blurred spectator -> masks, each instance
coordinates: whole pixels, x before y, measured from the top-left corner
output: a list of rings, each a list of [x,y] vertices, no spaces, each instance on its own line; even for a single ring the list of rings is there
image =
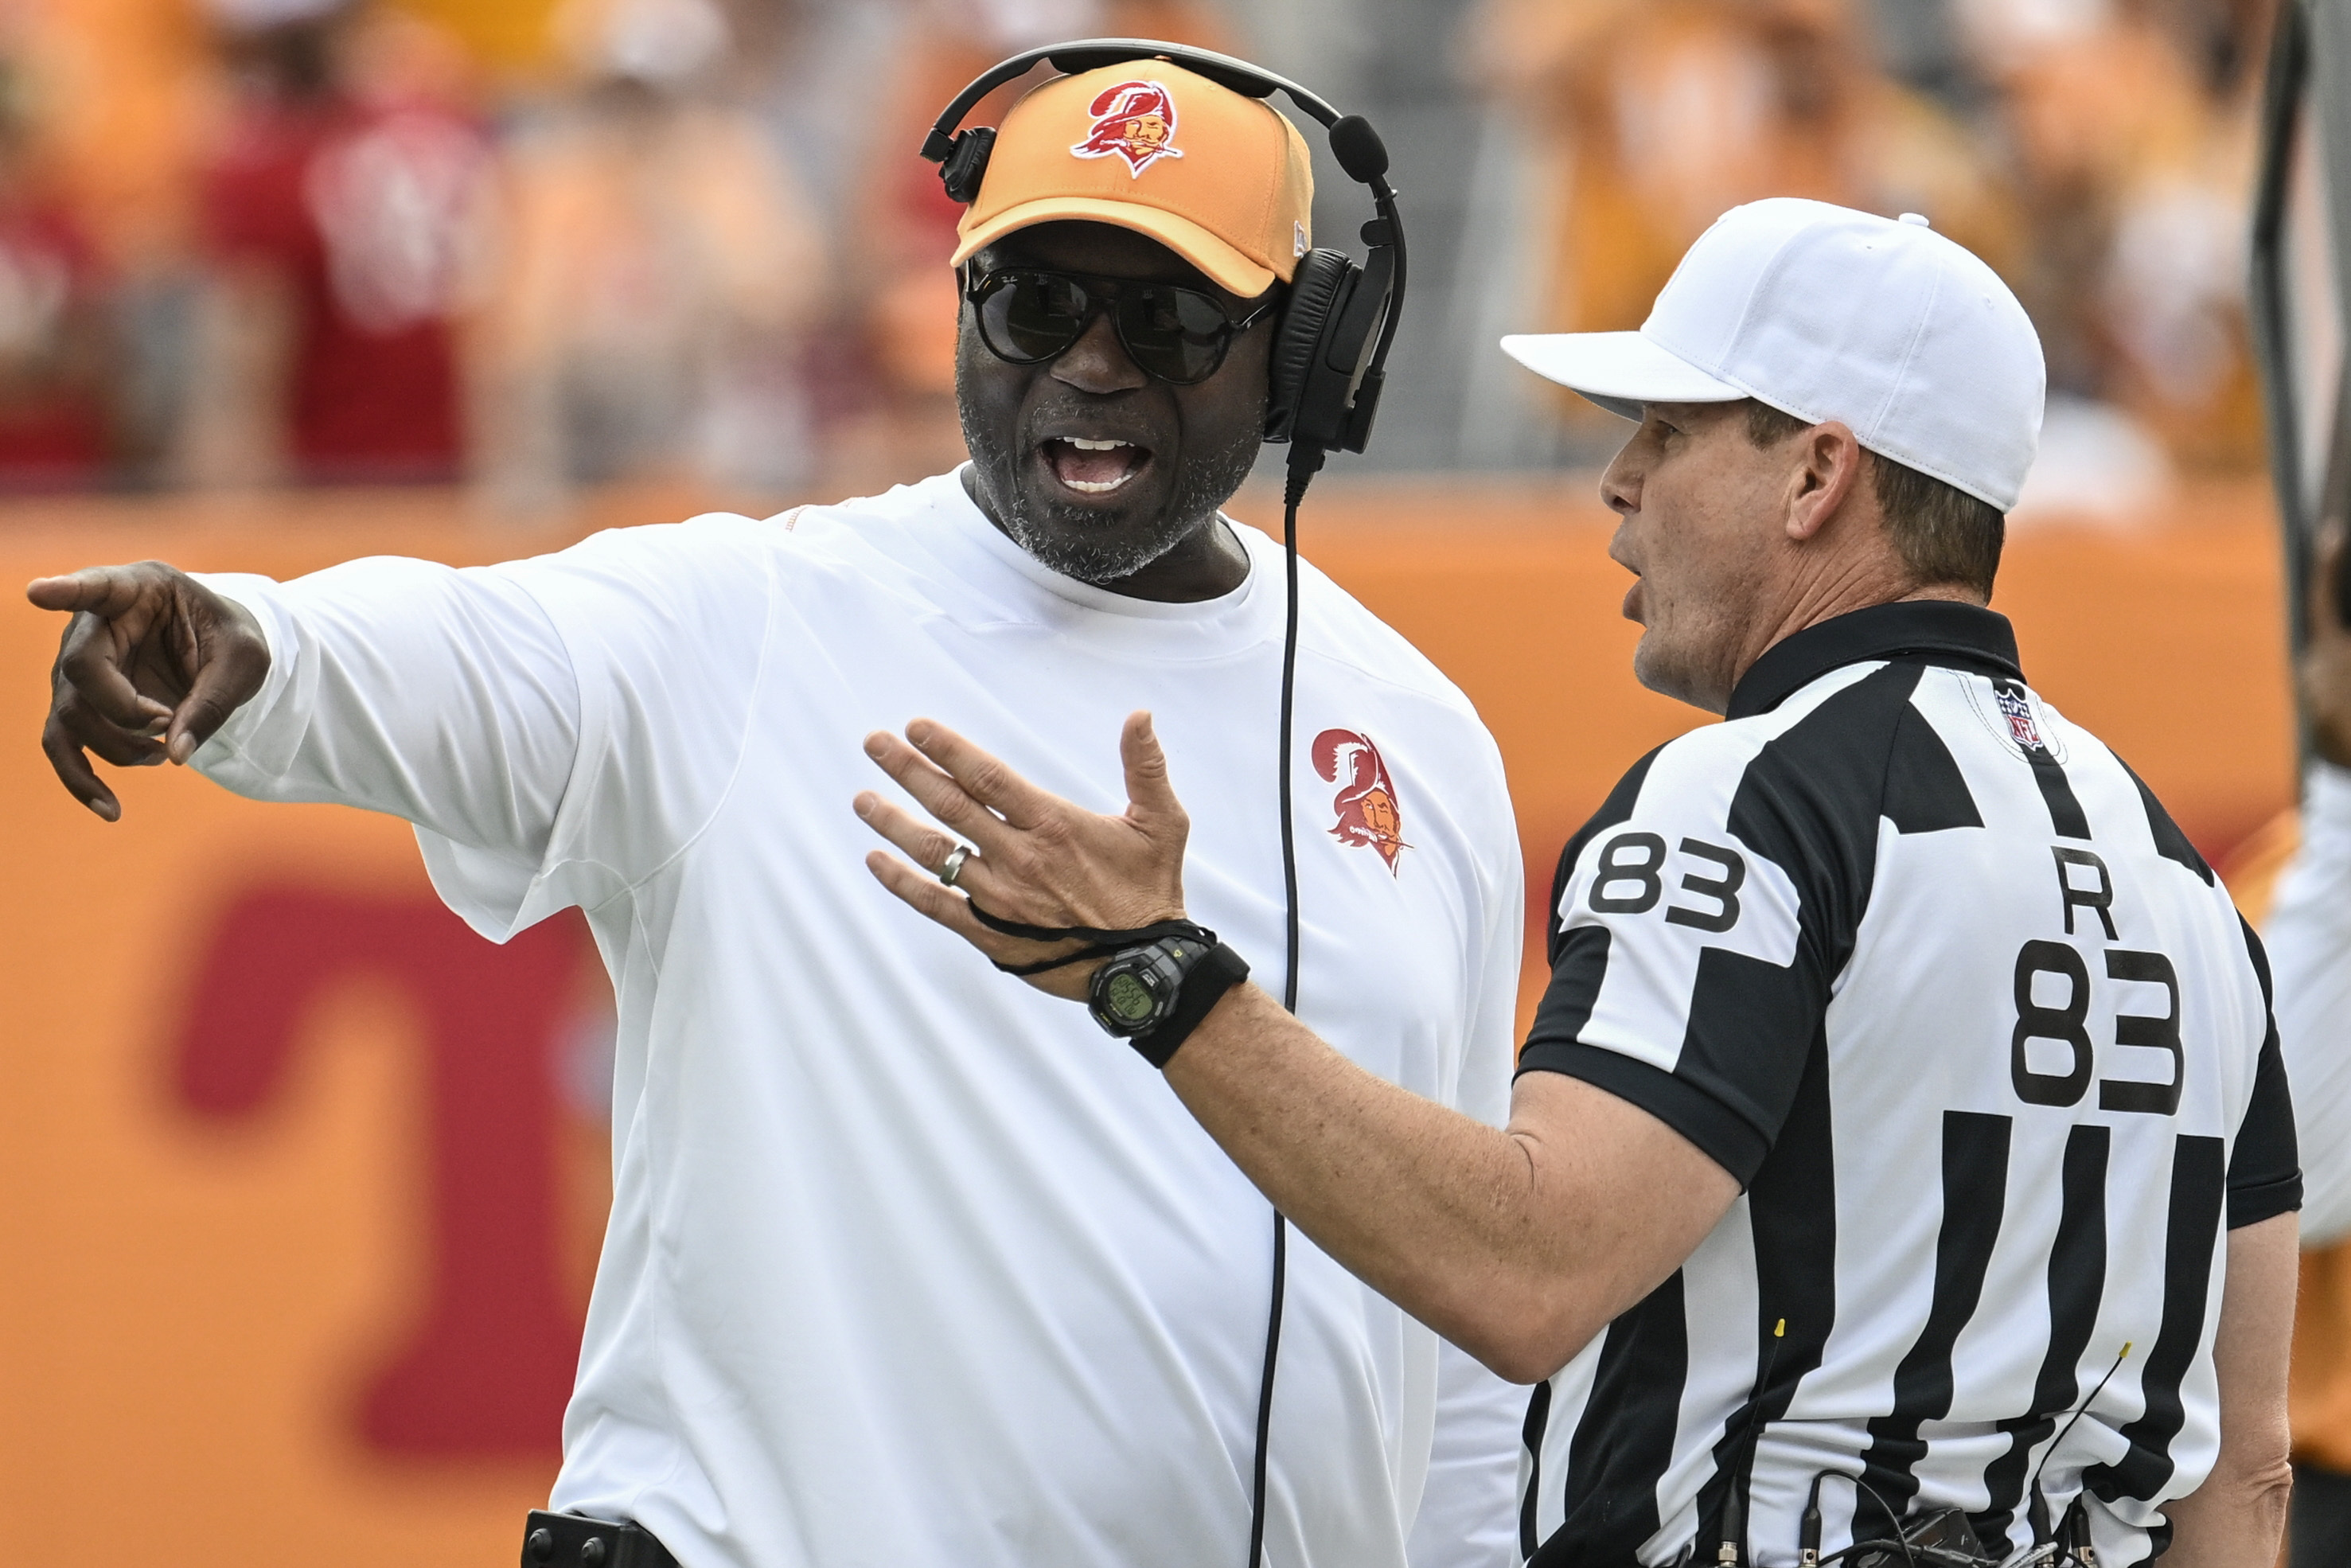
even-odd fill
[[[287,476],[308,483],[447,480],[459,473],[463,446],[455,321],[480,256],[491,187],[489,150],[478,130],[451,101],[465,68],[438,33],[414,18],[330,0],[214,0],[236,94],[223,145],[201,180],[201,225],[213,274],[191,393],[188,465],[193,477],[213,483],[250,483]]]
[[[2158,5],[2147,0],[1971,0],[1962,8],[1962,37],[1996,90],[1997,112],[2014,156],[2014,180],[2030,219],[2030,255],[2013,276],[2045,339],[2054,390],[2116,404],[2159,437],[2179,462],[2192,467],[2245,467],[2259,463],[2262,447],[2257,396],[2243,311],[2244,246],[2253,155],[2253,112],[2268,17],[2261,8],[2204,0]]]
[[[808,460],[807,423],[798,369],[800,332],[826,288],[820,235],[806,198],[752,115],[711,90],[730,38],[725,16],[710,0],[576,0],[559,16],[559,30],[584,83],[516,135],[507,162],[508,214],[505,260],[480,329],[481,412],[487,475],[509,506],[543,507],[570,485],[691,474],[708,482],[775,490],[798,481]]]
[[[2244,318],[2242,240],[2252,172],[2252,118],[2271,9],[2270,0],[1976,0],[1875,5],[1876,15],[1914,24],[1898,46],[1917,55],[1922,38],[1941,39],[1936,59],[1905,58],[1910,87],[1876,62],[1861,0],[1485,0],[1472,36],[1477,73],[1517,118],[1556,203],[1540,254],[1542,302],[1553,329],[1632,327],[1687,241],[1728,206],[1765,194],[1809,195],[1886,213],[1918,210],[2009,277],[2032,314],[2049,351],[2053,401],[2043,463],[2027,498],[2144,500],[2173,467],[2237,468],[2259,462],[2262,435]]]
[[[106,277],[90,242],[38,160],[26,78],[13,62],[0,61],[0,489],[52,488],[95,485],[106,476],[110,453],[110,392],[114,363],[102,315]]]
[[[1554,205],[1541,301],[1544,330],[1595,330],[1635,327],[1687,246],[1729,206],[1769,195],[1800,195],[1885,212],[1922,211],[1943,231],[1999,266],[2016,246],[2016,215],[1961,127],[1931,99],[1901,86],[1871,65],[1861,21],[1842,0],[1488,0],[1472,32],[1474,67],[1521,127],[1531,153],[1564,194]],[[1561,405],[1573,420],[1605,420],[1578,400]]]
[[[955,282],[944,266],[957,213],[895,128],[927,118],[974,74],[1016,49],[1080,33],[1159,37],[1243,52],[1291,37],[1298,75],[1372,107],[1415,157],[1423,226],[1413,319],[1482,367],[1488,317],[1571,330],[1635,325],[1678,253],[1724,207],[1767,193],[1807,194],[1889,213],[1913,209],[1991,262],[2024,298],[2049,348],[2053,402],[2030,499],[2130,513],[2179,471],[2253,465],[2262,455],[2241,258],[2260,68],[2274,0],[1447,0],[1468,17],[1472,87],[1398,88],[1396,6],[1374,0],[569,0],[550,30],[538,0],[203,0],[232,89],[211,135],[182,130],[206,93],[177,10],[146,0],[129,8],[0,5],[0,59],[76,89],[44,95],[36,125],[13,86],[0,87],[0,487],[174,475],[203,481],[447,479],[475,466],[511,501],[538,506],[573,485],[662,475],[770,493],[798,486],[817,455],[852,489],[954,460]],[[1572,397],[1530,415],[1513,382],[1505,413],[1464,396],[1458,434],[1421,444],[1423,460],[1527,463],[1601,448],[1614,423]],[[504,63],[503,150],[485,139],[468,60],[407,5],[433,11]],[[1450,97],[1483,94],[1485,130]],[[1014,84],[973,117],[985,123],[1027,84]],[[528,57],[539,36],[569,64]]]

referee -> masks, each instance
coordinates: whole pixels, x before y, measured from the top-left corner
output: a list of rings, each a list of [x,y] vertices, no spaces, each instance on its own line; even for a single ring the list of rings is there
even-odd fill
[[[1522,1054],[1508,1130],[1484,1127],[1359,1071],[1220,961],[1193,964],[1165,1023],[1138,1038],[1177,1096],[1285,1213],[1333,1257],[1533,1395],[1525,1420],[1520,1546],[1539,1568],[1681,1563],[1862,1563],[2268,1564],[2275,1555],[2288,1484],[2283,1397],[2301,1178],[2262,956],[2208,866],[2129,768],[2026,685],[2009,622],[1987,609],[2004,524],[2037,444],[2043,362],[2025,314],[1987,267],[1930,229],[1802,200],[1735,208],[1692,247],[1639,332],[1509,340],[1522,361],[1641,423],[1604,478],[1645,685],[1725,716],[1638,761],[1562,855],[1550,919],[1553,977]],[[1131,808],[1098,818],[1033,790],[936,726],[867,745],[975,854],[953,893],[885,852],[870,862],[899,896],[1006,962],[1050,955],[975,919],[1119,930],[1183,915],[1185,820],[1147,715],[1124,735]],[[1037,977],[1113,1026],[1134,1011],[1132,960],[1114,939],[1099,985],[1081,964]],[[858,809],[920,867],[935,866],[955,841],[868,795]]]

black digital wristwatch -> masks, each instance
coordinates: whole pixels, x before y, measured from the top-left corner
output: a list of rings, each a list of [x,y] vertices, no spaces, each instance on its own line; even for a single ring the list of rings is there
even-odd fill
[[[1195,925],[1135,946],[1117,951],[1096,970],[1089,986],[1090,1011],[1104,1031],[1127,1040],[1154,1065],[1162,1068],[1223,994],[1248,976],[1248,965],[1213,932]]]
[[[974,917],[988,929],[1026,941],[1051,943],[1076,940],[1087,946],[1053,958],[1018,964],[990,959],[1000,971],[1029,977],[1101,956],[1104,959],[1089,982],[1089,1008],[1097,1023],[1111,1035],[1128,1040],[1153,1066],[1162,1068],[1225,993],[1249,977],[1249,965],[1210,930],[1183,919],[1165,920],[1137,928],[1113,930],[1083,926],[1049,927],[1008,920],[988,912],[973,900],[967,905]]]

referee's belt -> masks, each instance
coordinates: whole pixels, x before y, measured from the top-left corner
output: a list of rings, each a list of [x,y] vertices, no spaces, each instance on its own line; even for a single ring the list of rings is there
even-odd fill
[[[576,1515],[533,1511],[528,1519],[520,1568],[681,1568],[676,1560],[653,1534],[633,1523],[613,1523]]]

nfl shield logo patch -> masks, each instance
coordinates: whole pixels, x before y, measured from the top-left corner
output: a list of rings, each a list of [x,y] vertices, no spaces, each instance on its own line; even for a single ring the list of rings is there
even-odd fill
[[[1997,703],[2006,722],[2011,738],[2022,748],[2029,752],[2044,748],[2044,744],[2039,733],[2029,699],[2022,690],[1997,684],[1994,688]]]

